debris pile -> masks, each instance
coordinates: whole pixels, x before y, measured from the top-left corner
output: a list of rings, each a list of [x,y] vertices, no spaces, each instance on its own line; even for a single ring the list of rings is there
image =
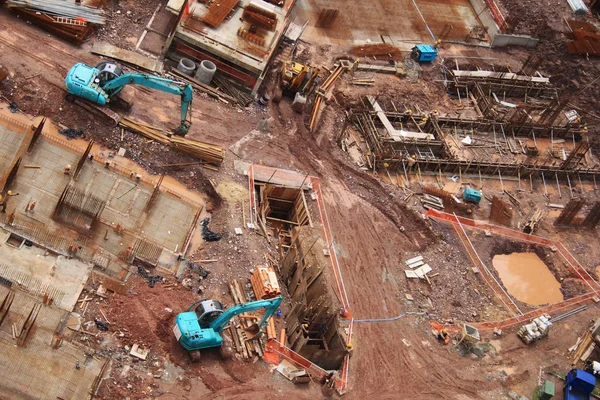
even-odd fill
[[[543,315],[537,318],[536,318],[530,323],[523,326],[518,330],[517,335],[523,340],[525,344],[529,344],[532,342],[540,339],[547,336],[550,328],[552,324],[548,315]]]
[[[85,134],[83,130],[81,129],[65,128],[65,129],[58,130],[60,134],[64,135],[69,139],[75,139],[81,137],[85,138]]]
[[[105,323],[97,318],[94,318],[94,322],[96,326],[99,330],[104,332],[108,331],[109,328],[108,327]]]
[[[203,240],[208,241],[217,241],[221,239],[223,235],[214,232],[209,229],[208,226],[210,219],[211,218],[207,217],[201,222],[202,228],[202,236]]]
[[[150,288],[154,287],[155,283],[162,282],[164,281],[164,278],[161,276],[148,274],[150,273],[142,267],[138,266],[137,268],[138,272],[139,275],[148,280],[148,284]]]
[[[85,6],[75,2],[52,0],[8,0],[7,5],[13,12],[25,20],[42,28],[58,36],[77,44],[80,44],[90,32],[92,28],[91,24],[104,25],[106,21],[103,10],[96,8]]]
[[[206,279],[210,273],[210,272],[199,264],[194,262],[190,262],[189,264],[189,268],[199,274],[200,279]]]

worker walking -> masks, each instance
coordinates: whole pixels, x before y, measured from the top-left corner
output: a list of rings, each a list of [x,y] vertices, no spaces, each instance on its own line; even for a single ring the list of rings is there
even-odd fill
[[[321,382],[323,385],[321,389],[323,395],[327,398],[331,397],[334,394],[335,390],[335,381],[334,372],[330,372],[329,374],[323,377],[322,376]]]

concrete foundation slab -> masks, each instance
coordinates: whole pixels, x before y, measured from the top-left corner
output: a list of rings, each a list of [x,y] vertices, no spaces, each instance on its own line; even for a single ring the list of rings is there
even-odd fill
[[[78,298],[92,268],[91,264],[84,263],[76,259],[67,259],[66,257],[47,254],[45,250],[36,246],[21,246],[19,249],[4,244],[0,245],[0,276],[13,282],[36,296],[41,297],[47,292],[54,300],[54,304],[66,310],[72,310]],[[9,233],[0,227],[0,238],[6,238]]]
[[[13,157],[17,152],[23,142],[24,136],[2,126],[0,126],[0,176],[2,176],[9,172],[10,167],[13,161]]]
[[[57,350],[51,347],[53,335],[61,320],[67,313],[56,308],[43,306],[28,337],[24,347],[18,347],[12,336],[12,324],[15,323],[19,332],[29,312],[37,300],[20,291],[16,291],[14,300],[9,313],[0,328],[0,385],[0,397],[14,399],[43,399],[54,400],[59,399],[72,400],[88,398],[90,390],[105,361],[86,357],[83,350],[65,341]],[[8,290],[5,286],[0,286],[0,298],[4,298]],[[81,369],[74,368],[79,360]]]
[[[186,200],[185,195],[173,192],[172,185],[167,189],[158,191],[154,200],[149,205],[154,189],[145,175],[139,180],[129,171],[136,169],[122,160],[110,159],[110,168],[105,168],[102,154],[97,153],[95,159],[84,161],[76,180],[69,174],[64,173],[65,166],[70,165],[74,172],[82,153],[79,148],[55,134],[55,127],[47,123],[42,134],[30,153],[25,153],[23,146],[29,143],[26,123],[16,129],[8,124],[0,133],[0,139],[4,138],[8,144],[0,148],[0,155],[4,153],[14,163],[16,153],[23,154],[22,163],[10,188],[17,196],[9,197],[6,213],[1,216],[7,230],[62,255],[68,255],[76,249],[76,257],[90,263],[100,248],[104,251],[100,268],[113,275],[117,275],[126,267],[127,249],[139,239],[150,241],[171,252],[181,251],[188,232],[194,223],[194,216],[201,204]],[[3,272],[13,278],[22,273],[34,287],[30,292],[39,294],[41,286],[48,285],[62,298],[61,304],[68,309],[73,306],[79,292],[70,287],[86,279],[92,264],[77,268],[80,274],[70,275],[71,261],[63,258],[39,270],[28,270],[38,264],[41,249],[22,249],[25,254],[32,253],[30,266],[23,269],[15,258],[6,258],[7,269]],[[69,184],[80,193],[83,208],[87,198],[93,198],[104,205],[94,223],[89,215],[77,205],[69,205],[68,209],[62,208],[60,221],[53,217],[61,196]],[[79,234],[65,225],[68,221],[78,221]],[[176,270],[178,266],[169,260],[163,263],[168,270]],[[50,279],[48,273],[52,268],[58,274],[56,279]],[[34,202],[34,212],[28,210]],[[61,277],[62,268],[67,275]]]
[[[299,0],[295,10],[297,23],[310,21],[303,35],[303,39],[313,43],[339,45],[352,45],[381,42],[383,40],[408,51],[417,43],[434,43],[436,39],[464,41],[473,29],[482,27],[468,0],[441,1],[437,0],[379,0],[372,2],[349,2],[342,0]],[[318,28],[314,26],[322,9],[339,9],[337,18],[330,28]],[[477,44],[486,42],[481,39]]]

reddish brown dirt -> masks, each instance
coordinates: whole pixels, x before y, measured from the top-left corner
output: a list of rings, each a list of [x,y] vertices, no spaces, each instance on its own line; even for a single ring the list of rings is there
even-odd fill
[[[399,188],[380,182],[377,177],[356,168],[336,144],[346,105],[356,100],[360,94],[380,94],[395,98],[395,104],[417,104],[424,109],[454,106],[440,88],[436,66],[425,67],[420,80],[410,82],[384,76],[374,88],[351,88],[343,77],[314,134],[308,132],[302,122],[305,117],[294,113],[286,100],[265,110],[254,105],[245,110],[221,104],[200,95],[194,101],[198,113],[189,137],[230,146],[246,136],[247,141],[239,145],[236,154],[243,159],[318,175],[323,181],[328,213],[353,315],[357,319],[394,317],[405,311],[427,311],[455,321],[480,317],[495,302],[482,285],[459,276],[466,263],[448,232],[428,223],[403,202]],[[113,358],[114,365],[100,392],[100,398],[201,398],[319,398],[318,384],[306,389],[295,387],[277,374],[271,375],[265,364],[221,360],[216,352],[206,351],[200,365],[191,365],[169,332],[175,315],[200,296],[194,293],[201,284],[207,296],[227,299],[226,281],[247,276],[250,267],[259,263],[270,249],[257,235],[246,232],[238,239],[231,228],[242,225],[237,198],[225,189],[222,207],[216,208],[210,228],[225,235],[221,242],[208,244],[196,253],[197,258],[218,258],[219,262],[206,265],[212,274],[206,282],[195,282],[192,288],[164,288],[159,284],[151,290],[139,277],[132,276],[128,294],[110,295],[104,310],[114,326],[94,346],[99,354]],[[503,399],[509,388],[529,396],[536,384],[540,365],[565,370],[570,363],[566,352],[597,312],[597,306],[558,325],[550,339],[527,349],[510,331],[495,343],[500,354],[478,360],[459,356],[452,347],[441,347],[431,335],[427,319],[411,316],[392,322],[362,323],[355,324],[355,349],[350,365],[350,390],[346,398],[477,399]],[[118,132],[100,119],[86,114],[82,109],[62,102],[62,72],[79,60],[97,60],[84,50],[73,48],[0,12],[0,26],[12,35],[0,34],[1,39],[14,41],[16,48],[0,44],[0,62],[11,70],[11,79],[2,83],[1,93],[30,114],[42,113],[75,128],[82,127],[113,151],[122,146]],[[189,185],[206,191],[213,190],[207,179],[245,186],[246,180],[233,170],[234,155],[228,151],[226,161],[217,173],[194,167],[170,171]],[[151,96],[137,95],[132,116],[158,124],[172,124],[179,112],[176,100],[161,95]],[[158,145],[144,146],[141,139],[127,133],[126,142],[133,158],[154,172],[168,172],[158,164],[190,160]],[[431,284],[407,282],[403,275],[403,260],[420,253],[431,259],[440,274]],[[147,362],[133,361],[123,346],[141,342],[152,348]],[[320,46],[311,55],[326,64],[331,50]],[[568,65],[555,61],[551,67],[566,74]],[[36,46],[42,39],[63,51]],[[511,54],[495,51],[493,56],[501,58]],[[170,368],[179,379],[165,377]],[[405,293],[414,295],[414,302],[405,301]],[[89,316],[101,317],[92,306]],[[577,243],[565,235],[570,246]],[[215,200],[221,196],[208,192]],[[449,245],[457,252],[452,256]],[[40,76],[26,80],[38,72]],[[466,286],[470,292],[459,291]]]
[[[160,0],[149,0],[142,2],[138,2],[131,0],[105,0],[104,8],[109,22],[104,26],[98,28],[94,36],[100,40],[128,50],[134,50],[136,44],[145,27],[159,4],[164,3]]]
[[[543,60],[540,71],[550,75],[552,83],[561,89],[563,98],[571,96],[571,103],[582,108],[583,112],[590,112],[595,115],[597,101],[600,94],[600,86],[594,83],[600,72],[600,68],[594,58],[581,55],[571,55],[567,53],[565,43],[568,39],[566,34],[570,31],[563,19],[586,20],[594,22],[595,18],[591,17],[575,16],[567,2],[558,0],[547,1],[543,8],[535,1],[507,1],[500,0],[499,3],[508,17],[509,31],[518,34],[526,34],[540,39],[540,44],[529,53],[535,54]],[[600,148],[600,142],[597,133],[599,118],[588,113],[586,121],[590,127],[590,140],[596,153]]]

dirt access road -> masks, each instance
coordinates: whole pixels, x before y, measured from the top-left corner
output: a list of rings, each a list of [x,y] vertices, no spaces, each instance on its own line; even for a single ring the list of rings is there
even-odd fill
[[[409,292],[400,267],[407,254],[419,251],[442,252],[447,250],[439,238],[418,215],[407,209],[399,194],[370,175],[351,166],[346,156],[335,144],[335,137],[343,120],[343,104],[325,114],[322,128],[316,135],[307,132],[300,116],[294,113],[286,101],[263,110],[253,106],[245,110],[219,103],[200,95],[194,100],[196,115],[190,137],[228,146],[238,143],[236,154],[245,160],[284,168],[295,169],[321,177],[326,191],[325,198],[353,314],[356,319],[393,317],[405,311],[417,311],[425,309],[421,304],[407,303],[404,294]],[[522,346],[511,337],[506,339],[514,349],[505,359],[488,357],[478,360],[462,357],[441,346],[432,338],[427,321],[416,317],[408,317],[394,322],[355,324],[354,351],[350,366],[350,383],[347,398],[360,399],[370,396],[380,399],[502,399],[508,387],[525,382],[524,389],[531,389],[542,353],[527,353],[530,361],[522,367],[514,367],[514,380],[509,382],[498,370],[505,365],[514,365],[523,355]],[[84,48],[74,48],[12,17],[2,10],[0,14],[0,62],[15,74],[9,84],[3,84],[2,94],[31,114],[43,114],[74,128],[84,127],[89,135],[113,151],[121,145],[117,130],[72,104],[63,102],[63,77],[67,70],[77,61],[93,64],[99,60]],[[246,368],[256,370],[245,378],[234,378],[235,373],[227,373],[228,365],[209,358],[209,367],[188,367],[196,381],[191,383],[191,393],[171,392],[189,398],[201,392],[211,398],[313,398],[315,393],[305,393],[277,377],[272,378],[263,364],[246,364]],[[175,99],[143,92],[137,96],[132,116],[158,125],[176,120],[178,105]],[[163,172],[159,164],[173,160],[188,160],[162,148],[145,146],[133,135],[127,134],[125,142],[135,160],[155,172]],[[173,174],[190,186],[202,189],[208,177],[218,182],[245,181],[233,171],[234,156],[228,151],[226,161],[217,173],[192,167]],[[134,308],[151,318],[166,318],[162,309],[179,307],[188,300],[157,305],[137,298]],[[229,219],[229,207],[214,209],[213,221]],[[560,339],[569,345],[576,340],[576,331]],[[420,83],[413,90],[422,91],[425,84]],[[558,363],[563,362],[559,354],[552,354]],[[210,200],[217,204],[219,200],[209,194]],[[212,367],[221,372],[210,373]]]

